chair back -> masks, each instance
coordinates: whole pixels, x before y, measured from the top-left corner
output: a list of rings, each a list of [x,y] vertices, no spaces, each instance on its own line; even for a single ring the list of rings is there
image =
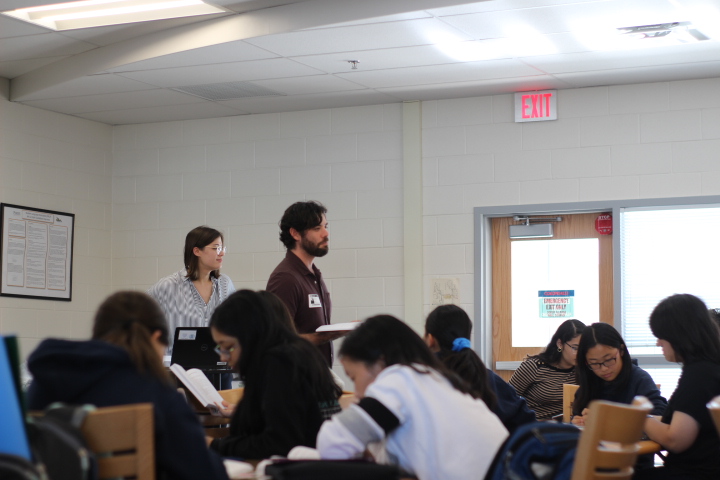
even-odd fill
[[[579,387],[578,385],[570,384],[563,384],[563,423],[569,423],[572,415],[572,408],[575,396],[576,393]]]
[[[638,454],[639,444],[646,419],[653,406],[645,397],[635,397],[632,405],[628,405],[605,401],[595,401],[591,402],[583,431],[579,441],[571,480],[631,479]]]
[[[720,396],[716,396],[706,405],[709,410],[712,417],[717,430],[720,432]]]
[[[155,454],[153,405],[149,403],[99,408],[88,414],[81,428],[89,449],[95,453],[98,461],[98,476],[99,480],[115,478],[134,478],[138,480],[155,480]]]

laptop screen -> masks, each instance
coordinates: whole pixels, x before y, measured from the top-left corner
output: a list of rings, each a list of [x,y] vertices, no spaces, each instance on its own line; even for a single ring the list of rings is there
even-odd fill
[[[181,365],[184,369],[195,368],[203,370],[231,370],[226,361],[222,363],[218,354],[214,350],[215,346],[209,327],[178,327],[175,331],[173,348],[172,352],[171,363]]]
[[[13,362],[17,363],[17,358],[13,357],[18,354],[7,348],[8,342],[8,337],[0,337],[0,425],[2,425],[2,435],[0,435],[0,453],[14,454],[31,460],[30,452],[24,422],[24,417],[19,399],[20,397],[12,366]]]

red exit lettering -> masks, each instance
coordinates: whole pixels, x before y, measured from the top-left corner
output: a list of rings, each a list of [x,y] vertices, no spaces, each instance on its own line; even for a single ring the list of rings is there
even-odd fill
[[[522,109],[522,118],[534,118],[551,117],[551,103],[552,93],[544,93],[542,94],[532,94],[522,95],[521,105]]]

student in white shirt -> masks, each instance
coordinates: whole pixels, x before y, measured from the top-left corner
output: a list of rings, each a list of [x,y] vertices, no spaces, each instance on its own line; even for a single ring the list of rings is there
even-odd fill
[[[359,402],[324,423],[318,434],[317,447],[323,459],[346,459],[360,457],[370,444],[384,441],[388,463],[394,464],[422,480],[439,479],[470,480],[484,477],[496,453],[509,433],[498,418],[482,401],[469,396],[467,385],[443,366],[420,338],[409,326],[389,315],[381,315],[368,319],[346,337],[339,354],[346,372],[353,382]]]

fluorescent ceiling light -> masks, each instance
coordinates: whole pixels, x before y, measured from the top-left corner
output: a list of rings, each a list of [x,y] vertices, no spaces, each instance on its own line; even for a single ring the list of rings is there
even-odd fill
[[[74,2],[33,7],[3,12],[3,14],[57,31],[101,26],[122,24],[181,17],[223,13],[227,11],[199,0],[85,0]]]

